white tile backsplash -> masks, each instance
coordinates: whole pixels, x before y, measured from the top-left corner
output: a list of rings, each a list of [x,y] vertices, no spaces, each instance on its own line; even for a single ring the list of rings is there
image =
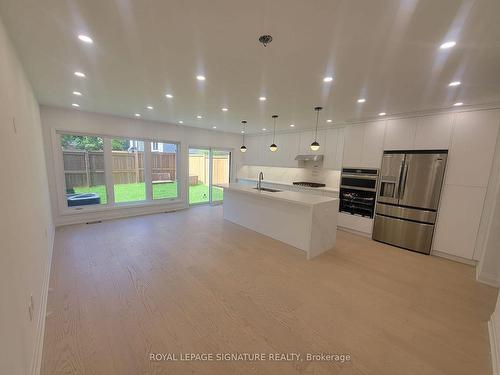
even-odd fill
[[[303,181],[325,183],[328,188],[339,188],[340,176],[340,171],[333,170],[315,167],[311,168],[290,168],[280,167],[258,166],[254,166],[244,165],[239,168],[237,175],[238,178],[258,179],[259,172],[263,172],[265,181],[289,183],[296,181]]]

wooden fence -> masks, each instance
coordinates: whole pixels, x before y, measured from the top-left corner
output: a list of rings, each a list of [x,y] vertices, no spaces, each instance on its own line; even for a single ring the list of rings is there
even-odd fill
[[[198,181],[204,184],[208,184],[209,157],[203,155],[189,155],[189,174],[190,178],[196,176]],[[213,158],[213,170],[212,176],[213,184],[222,183],[229,183],[229,158],[226,156],[219,156],[215,155]],[[193,179],[194,182],[197,179]]]

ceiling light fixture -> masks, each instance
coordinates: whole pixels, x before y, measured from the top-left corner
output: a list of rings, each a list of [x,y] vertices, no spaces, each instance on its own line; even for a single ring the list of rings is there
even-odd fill
[[[80,105],[76,103],[72,103],[73,108],[74,107],[78,107],[76,108],[80,107]]]
[[[173,95],[169,94],[164,95],[167,96],[165,97],[170,99],[173,98]]]
[[[269,147],[269,148],[271,152],[275,152],[278,150],[278,146],[275,143],[276,125],[277,120],[278,116],[279,115],[274,115],[272,116],[274,124],[273,127],[273,139],[272,143]]]
[[[248,150],[247,149],[245,145],[245,129],[247,121],[243,120],[244,121],[241,121],[243,128],[244,129],[240,132],[243,134],[242,139],[242,147],[241,145],[240,150],[243,154],[244,153]]]
[[[260,98],[259,96],[259,101],[265,101],[268,99],[266,97],[262,96]]]
[[[262,131],[266,131],[267,129],[266,128],[262,128]]]
[[[154,109],[154,107],[149,105],[148,107],[147,105],[147,109],[152,110]]]
[[[457,102],[452,105],[454,106],[462,106],[463,104],[463,102]]]
[[[183,124],[184,122],[181,120],[178,121],[179,124]]]
[[[141,114],[139,113],[135,113],[134,116],[137,117],[141,117]]]
[[[319,112],[324,108],[320,107],[315,107],[314,109],[316,112],[316,120],[315,135],[315,139],[313,143],[311,143],[310,147],[312,151],[318,151],[320,147],[320,145],[317,141],[317,135],[319,116]]]
[[[293,128],[294,126],[295,128],[295,124],[290,124],[289,126]]]
[[[365,98],[361,98],[357,100],[358,103],[362,103],[366,102],[366,99]]]
[[[459,81],[453,81],[451,82],[450,82],[448,86],[452,87],[461,85],[461,82]]]
[[[225,112],[229,111],[228,110],[228,108],[227,107],[223,107],[221,110]]]
[[[198,118],[196,119],[200,119],[204,118],[200,115],[195,116]]]
[[[77,71],[73,73],[75,74],[74,75],[81,78],[85,78],[86,76],[86,74],[82,72],[78,71]]]
[[[442,49],[448,49],[453,47],[457,44],[456,43],[455,41],[449,41],[447,42],[446,42],[442,44],[441,44],[439,48]]]
[[[216,126],[212,126],[213,130],[214,129],[218,128]]]
[[[206,77],[202,75],[198,75],[197,74],[196,79],[200,81],[205,81],[206,79]]]
[[[90,37],[86,35],[80,34],[79,36],[78,34],[78,39],[83,42],[89,44],[93,44],[93,39]]]
[[[331,123],[333,121],[331,119],[327,119],[326,121],[327,123]]]
[[[82,96],[82,93],[78,91],[73,91],[73,95],[78,96]]]
[[[333,77],[329,76],[323,78],[323,82],[331,82],[333,81]]]
[[[385,112],[381,112],[377,115],[381,116],[385,116],[387,114]]]

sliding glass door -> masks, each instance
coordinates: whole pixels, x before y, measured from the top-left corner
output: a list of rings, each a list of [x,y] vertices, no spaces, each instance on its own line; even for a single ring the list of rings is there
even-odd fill
[[[230,169],[231,155],[230,151],[207,148],[203,148],[189,147],[189,204],[192,205],[208,203],[218,203],[222,202],[223,196],[223,190],[215,185],[222,183],[229,183],[230,175]]]

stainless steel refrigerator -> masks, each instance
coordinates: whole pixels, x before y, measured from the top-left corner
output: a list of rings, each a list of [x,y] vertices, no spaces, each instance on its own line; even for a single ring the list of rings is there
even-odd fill
[[[447,150],[433,151],[384,151],[377,194],[377,201],[372,239],[382,242],[426,254],[430,253],[447,158]]]

